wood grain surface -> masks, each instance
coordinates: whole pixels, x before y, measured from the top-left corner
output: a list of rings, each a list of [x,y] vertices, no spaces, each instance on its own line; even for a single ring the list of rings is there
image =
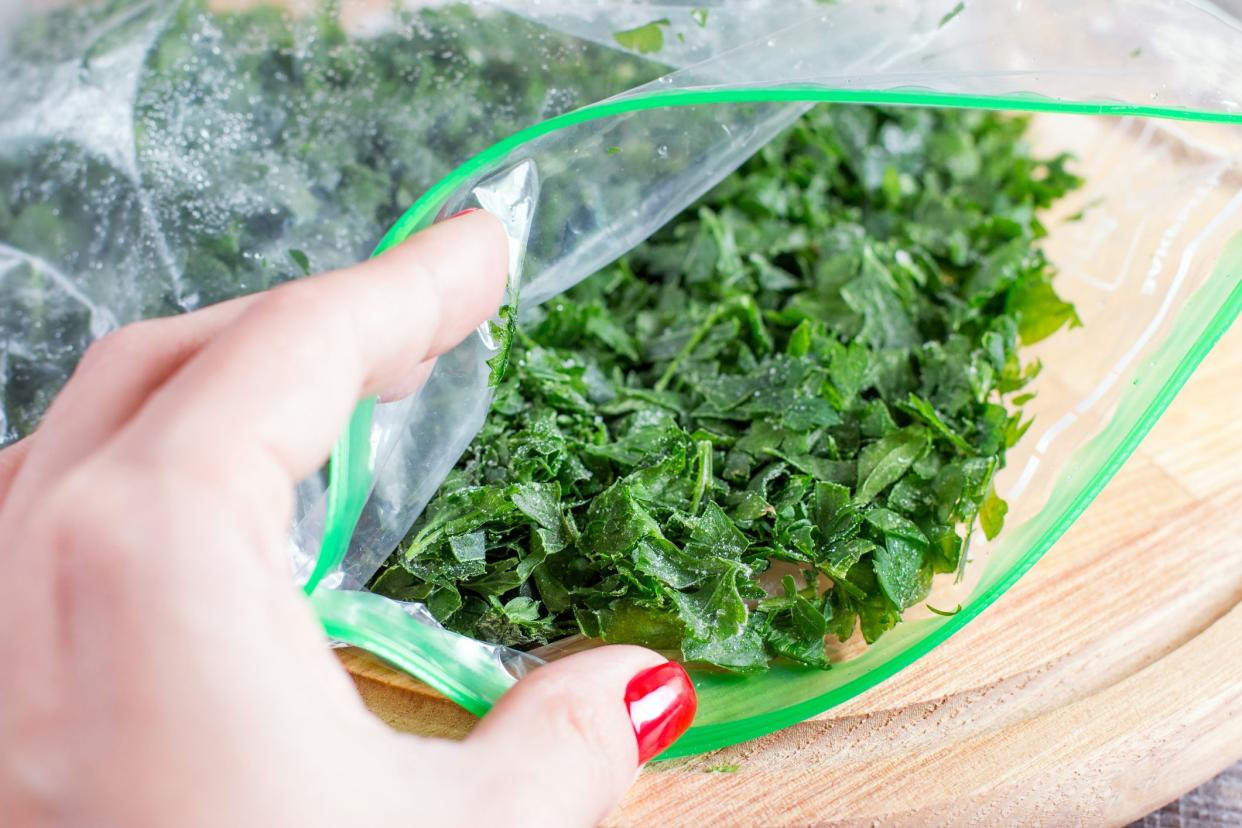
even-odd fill
[[[608,825],[635,825],[1124,825],[1159,808],[1242,759],[1242,423],[1234,414],[1242,403],[1242,327],[1236,327],[1219,343],[1146,441],[1065,537],[1013,589],[956,637],[887,682],[823,715],[759,740],[691,759],[660,763],[646,770]],[[418,684],[357,652],[342,653],[371,709],[397,728],[451,737],[466,733],[473,719]],[[736,764],[734,773],[712,770]]]

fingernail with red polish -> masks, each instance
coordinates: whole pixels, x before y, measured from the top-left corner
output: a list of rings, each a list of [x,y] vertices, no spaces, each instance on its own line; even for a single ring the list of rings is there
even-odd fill
[[[668,662],[642,671],[633,677],[626,688],[625,699],[637,740],[640,766],[645,763],[670,745],[689,728],[697,709],[697,697],[689,676],[681,665],[674,662]]]
[[[463,216],[474,213],[479,212],[481,208],[474,207],[462,210],[448,217],[445,221],[456,219]]]

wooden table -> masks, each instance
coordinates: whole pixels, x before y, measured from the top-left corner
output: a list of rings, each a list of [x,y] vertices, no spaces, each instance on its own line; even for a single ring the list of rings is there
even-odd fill
[[[1124,825],[1175,799],[1242,758],[1242,421],[1242,325],[1220,342],[1142,446],[1072,529],[1018,585],[957,636],[905,671],[845,705],[771,736],[695,758],[657,764],[643,774],[609,825],[790,825],[1067,824]],[[472,724],[469,716],[365,656],[347,653],[345,658],[371,708],[396,727],[440,735],[460,735]]]

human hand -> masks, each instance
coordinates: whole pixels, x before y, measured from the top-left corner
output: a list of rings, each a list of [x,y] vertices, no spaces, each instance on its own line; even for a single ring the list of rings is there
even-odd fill
[[[294,483],[320,466],[360,396],[393,395],[414,388],[432,359],[464,338],[499,305],[506,267],[505,237],[494,217],[478,211],[441,223],[375,260],[179,317],[140,323],[106,337],[92,347],[34,435],[0,455],[0,825],[450,825],[584,825],[598,822],[624,794],[640,764],[683,732],[694,713],[694,695],[683,670],[642,647],[603,647],[544,666],[516,685],[463,743],[411,737],[390,731],[364,709],[290,574],[285,554]]]

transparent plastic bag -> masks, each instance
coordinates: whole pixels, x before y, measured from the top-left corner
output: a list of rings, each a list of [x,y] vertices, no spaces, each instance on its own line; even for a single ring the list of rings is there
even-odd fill
[[[590,204],[582,235],[565,245],[560,220],[531,230],[522,302],[542,302],[619,255],[681,209],[676,195],[699,195],[677,175],[715,163],[730,171],[737,161],[709,153],[715,133],[742,131],[721,121],[739,114],[781,124],[811,100],[977,107],[1052,113],[1038,121],[1035,135],[1050,149],[1070,149],[1082,158],[1088,184],[1064,206],[1065,216],[1086,208],[1083,219],[1053,234],[1046,246],[1066,271],[1060,283],[1077,305],[1086,325],[1039,347],[1048,374],[1039,384],[1035,430],[1014,452],[997,485],[1010,503],[1010,529],[992,544],[978,536],[971,549],[981,562],[959,588],[962,610],[953,617],[911,618],[860,656],[823,673],[784,667],[745,682],[708,672],[695,674],[703,705],[695,726],[668,755],[696,752],[769,732],[859,693],[924,653],[986,607],[1051,545],[1116,470],[1209,344],[1238,312],[1238,250],[1229,244],[1239,225],[1236,89],[1230,90],[1238,28],[1211,9],[1148,4],[1121,18],[1112,4],[956,7],[850,5],[825,11],[613,101],[530,130],[493,155],[457,171],[390,233],[393,240],[435,213],[453,211],[466,203],[475,181],[518,159],[541,170],[542,204]],[[365,551],[345,559],[371,570]],[[876,20],[889,12],[900,24],[888,28]],[[645,148],[626,164],[627,147]]]
[[[857,694],[919,657],[982,611],[1043,554],[1118,468],[1242,305],[1239,275],[1240,28],[1215,6],[1192,2],[798,3],[523,3],[514,1],[386,11],[363,5],[342,37],[346,43],[427,45],[437,24],[459,39],[422,70],[408,100],[366,100],[363,133],[410,126],[420,105],[439,115],[436,128],[414,130],[392,157],[426,164],[400,191],[417,202],[380,241],[381,250],[437,218],[481,202],[504,218],[517,247],[512,274],[524,308],[548,299],[632,248],[717,182],[814,102],[980,108],[1039,112],[1033,141],[1081,156],[1088,184],[1063,206],[1083,220],[1057,227],[1045,244],[1085,325],[1038,346],[1044,364],[1032,431],[1013,451],[997,486],[1011,504],[1007,530],[992,544],[977,537],[971,550],[980,560],[961,587],[961,610],[951,617],[909,618],[859,657],[822,672],[780,667],[749,681],[696,672],[701,704],[695,726],[666,756],[697,752],[773,731]],[[35,411],[83,344],[103,330],[144,315],[181,310],[295,275],[287,250],[301,250],[316,270],[358,258],[392,199],[359,217],[334,198],[332,165],[307,166],[290,144],[267,142],[254,112],[291,113],[310,130],[341,129],[342,143],[358,138],[357,125],[319,122],[340,99],[232,101],[227,77],[248,71],[209,14],[125,4],[108,23],[61,45],[65,57],[87,51],[106,57],[58,74],[45,62],[0,78],[0,106],[23,115],[0,125],[0,183],[12,168],[47,169],[48,202],[95,210],[91,237],[32,246],[0,220],[0,291],[11,291],[3,307],[40,307],[39,324],[28,325],[25,310],[5,321],[4,411]],[[383,599],[357,592],[400,540],[483,421],[489,400],[485,360],[492,354],[485,330],[442,359],[423,392],[398,404],[362,407],[333,456],[330,487],[321,475],[302,484],[291,555],[331,635],[373,649],[479,713],[511,682],[512,651],[471,642],[382,607]],[[212,295],[182,288],[203,244],[200,229],[259,214],[270,201],[285,219],[255,230],[251,250],[265,266]],[[192,66],[212,122],[236,125],[223,146],[203,147],[194,140],[201,112],[175,83],[152,94],[142,71],[160,59]],[[457,63],[488,67],[516,74],[504,104],[477,88],[438,81]],[[127,135],[68,118],[102,88],[131,89],[101,110],[133,113]],[[313,15],[292,22],[291,60],[313,69],[331,26]],[[66,139],[87,150],[71,165],[58,148]],[[0,432],[11,435],[31,424],[10,413]],[[108,163],[104,191],[92,164]],[[191,37],[167,37],[179,24]]]

